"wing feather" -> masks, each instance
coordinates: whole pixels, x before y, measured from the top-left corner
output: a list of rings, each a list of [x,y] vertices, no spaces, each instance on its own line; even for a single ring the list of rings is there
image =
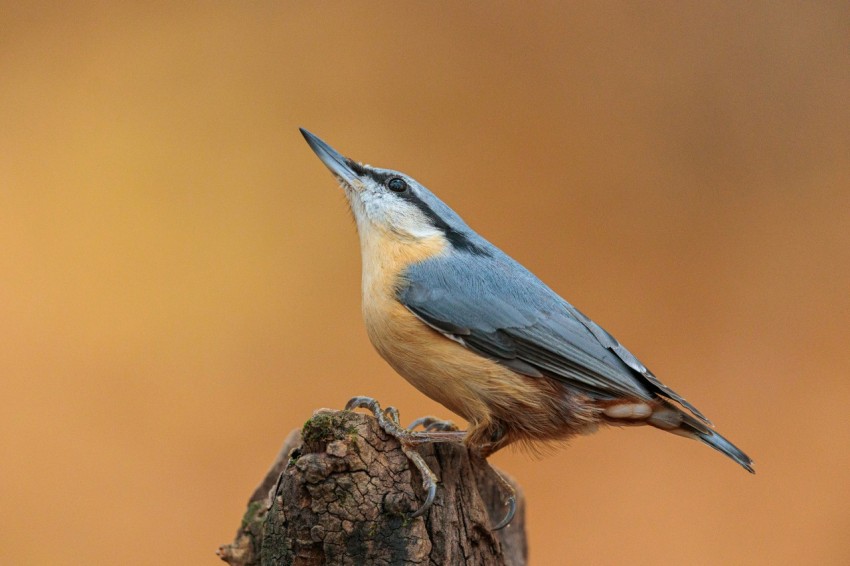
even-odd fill
[[[489,257],[454,254],[415,264],[407,269],[397,295],[400,302],[431,327],[475,352],[498,361],[517,372],[535,377],[548,376],[601,398],[635,397],[649,400],[658,394],[681,404],[704,422],[708,420],[680,396],[662,383],[638,359],[607,332],[556,294],[520,265],[493,247]]]

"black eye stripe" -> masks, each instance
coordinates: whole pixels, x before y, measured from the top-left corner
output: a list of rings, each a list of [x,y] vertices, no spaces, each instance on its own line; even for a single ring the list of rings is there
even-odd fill
[[[474,242],[465,234],[452,228],[427,204],[412,190],[403,190],[395,193],[419,209],[437,229],[441,230],[454,248],[474,255],[491,256],[491,252],[487,249]],[[394,173],[379,172],[362,166],[352,160],[348,160],[349,165],[359,176],[367,176],[380,185],[387,186],[393,179],[398,179],[404,182],[405,188],[409,188],[408,183]]]
[[[454,248],[476,255],[491,256],[490,251],[471,241],[467,235],[454,229],[434,211],[431,207],[412,191],[406,191],[399,194],[399,196],[419,209],[429,220],[432,224],[444,234]]]

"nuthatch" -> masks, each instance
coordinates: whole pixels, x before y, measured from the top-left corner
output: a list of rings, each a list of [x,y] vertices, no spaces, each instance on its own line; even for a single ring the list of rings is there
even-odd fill
[[[602,424],[651,426],[700,441],[732,458],[751,473],[753,460],[712,428],[710,421],[682,397],[665,385],[614,337],[550,289],[524,267],[472,230],[455,212],[419,183],[402,172],[368,166],[346,158],[310,132],[300,129],[308,144],[341,184],[354,215],[362,252],[362,310],[369,338],[381,356],[416,388],[469,422],[465,433],[426,418],[424,432],[400,427],[395,409],[382,410],[372,398],[354,398],[347,407],[370,407],[386,431],[397,437],[422,474],[429,498],[416,514],[426,511],[434,497],[436,479],[412,446],[424,442],[461,441],[484,458],[512,442],[555,441],[594,431]],[[513,498],[511,510],[497,529],[511,521]]]

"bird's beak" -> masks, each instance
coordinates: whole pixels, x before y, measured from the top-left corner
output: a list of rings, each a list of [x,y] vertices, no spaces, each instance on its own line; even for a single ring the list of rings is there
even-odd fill
[[[350,160],[339,153],[318,137],[303,128],[299,128],[302,134],[309,145],[316,154],[331,172],[343,182],[350,186],[354,186],[360,182],[359,175],[352,169]]]

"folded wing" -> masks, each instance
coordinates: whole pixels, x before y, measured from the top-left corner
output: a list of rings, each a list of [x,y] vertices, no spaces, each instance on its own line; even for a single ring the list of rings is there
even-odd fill
[[[429,326],[477,353],[495,360],[520,373],[534,377],[548,376],[601,399],[628,397],[650,400],[657,396],[672,400],[687,408],[698,418],[707,423],[707,419],[680,396],[662,383],[630,352],[607,332],[560,297],[518,263],[494,248],[491,256],[452,254],[409,266],[397,295],[400,302]]]

